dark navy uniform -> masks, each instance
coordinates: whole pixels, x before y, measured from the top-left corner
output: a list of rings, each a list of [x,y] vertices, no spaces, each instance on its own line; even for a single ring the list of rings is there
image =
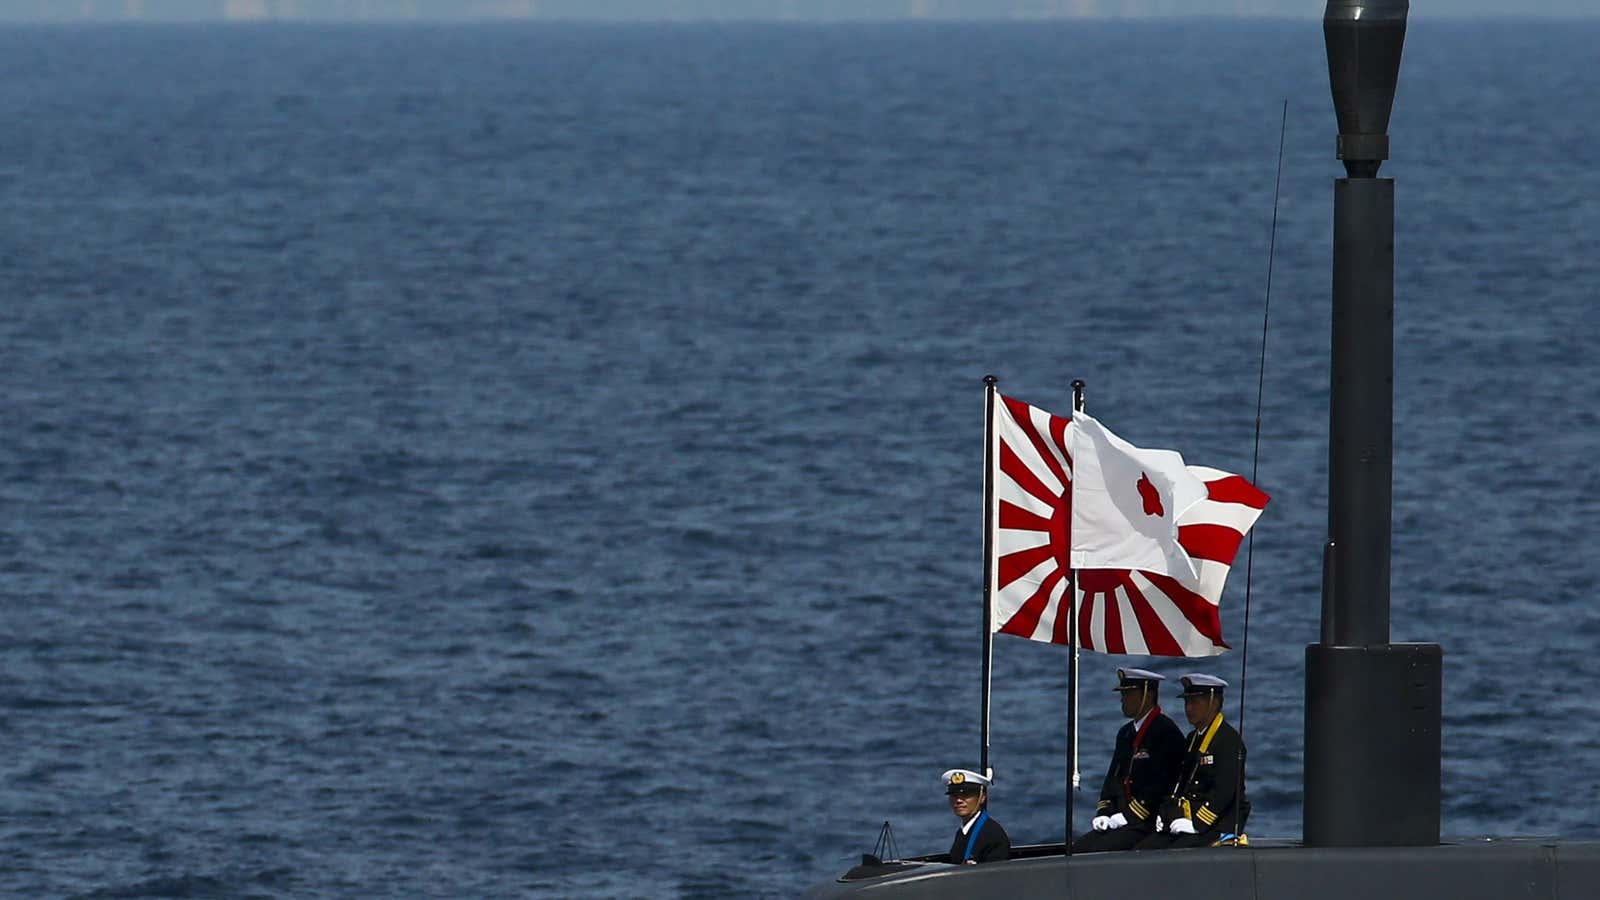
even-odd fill
[[[1161,803],[1171,796],[1185,751],[1184,738],[1178,726],[1156,706],[1147,715],[1125,724],[1117,733],[1114,752],[1103,783],[1095,817],[1122,815],[1127,824],[1086,833],[1074,842],[1074,850],[1084,852],[1129,849],[1154,832],[1156,815]],[[1154,690],[1163,676],[1140,669],[1118,669],[1119,691]]]
[[[1160,815],[1165,826],[1180,820],[1188,820],[1196,831],[1192,834],[1156,833],[1139,844],[1138,849],[1212,846],[1224,835],[1237,833],[1249,810],[1242,785],[1244,748],[1239,733],[1217,712],[1210,721],[1198,727],[1189,735],[1180,769],[1180,779],[1170,799],[1161,806]],[[1221,679],[1206,678],[1219,684],[1197,683],[1193,688],[1187,683],[1193,676],[1185,677],[1186,696],[1200,690],[1213,691],[1220,697]],[[1237,815],[1236,802],[1240,803],[1244,816]]]
[[[942,774],[947,795],[951,797],[952,810],[959,816],[965,816],[962,829],[957,831],[947,860],[954,864],[973,864],[1008,860],[1010,852],[1010,840],[1004,829],[987,811],[987,790],[992,782],[988,776],[969,770],[953,769]]]
[[[1009,859],[1010,846],[1009,837],[1001,825],[985,811],[980,812],[974,828],[965,833],[957,830],[949,855],[950,862],[959,864],[967,862],[984,863]]]

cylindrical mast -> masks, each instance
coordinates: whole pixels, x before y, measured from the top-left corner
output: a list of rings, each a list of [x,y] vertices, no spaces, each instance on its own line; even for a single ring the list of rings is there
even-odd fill
[[[1394,181],[1376,177],[1389,149],[1387,130],[1397,82],[1409,6],[1407,0],[1327,0],[1324,24],[1331,88],[1339,127],[1337,154],[1349,176],[1335,181],[1329,463],[1329,534],[1325,545],[1321,642],[1307,648],[1304,838],[1311,846],[1399,846],[1437,844],[1440,827],[1440,712],[1442,653],[1437,644],[1390,644],[1390,570],[1394,371]]]
[[[1389,639],[1393,395],[1394,231],[1394,181],[1375,177],[1388,152],[1388,125],[1398,76],[1408,10],[1408,0],[1329,0],[1323,20],[1331,87],[1339,128],[1337,154],[1350,176],[1336,181],[1333,262],[1332,373],[1330,388],[1329,540],[1333,543],[1334,594],[1323,601],[1333,605],[1332,634],[1322,634],[1322,643],[1349,646],[1385,644]]]

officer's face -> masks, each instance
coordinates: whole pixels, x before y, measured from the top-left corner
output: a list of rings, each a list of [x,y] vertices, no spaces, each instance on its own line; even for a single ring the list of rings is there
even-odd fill
[[[1185,698],[1185,712],[1188,722],[1193,726],[1198,727],[1209,722],[1215,716],[1217,709],[1217,701],[1212,694],[1190,696]]]
[[[1128,690],[1121,691],[1121,708],[1124,716],[1130,718],[1137,716],[1142,710],[1147,688],[1136,688]]]
[[[959,818],[964,821],[977,813],[982,806],[982,791],[969,793],[952,794],[948,796],[952,812]]]

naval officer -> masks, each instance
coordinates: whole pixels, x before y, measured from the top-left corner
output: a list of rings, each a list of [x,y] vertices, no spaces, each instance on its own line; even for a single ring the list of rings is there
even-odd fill
[[[962,768],[945,771],[942,777],[952,812],[962,821],[962,827],[955,835],[949,855],[949,862],[956,864],[972,864],[1002,861],[1009,858],[1010,846],[1009,838],[1003,827],[989,815],[987,808],[988,792],[992,779],[982,774]]]
[[[1222,709],[1226,682],[1212,675],[1192,674],[1181,677],[1186,718],[1194,728],[1188,739],[1177,786],[1159,812],[1157,831],[1136,845],[1136,849],[1199,847],[1213,846],[1226,835],[1236,834],[1250,808],[1243,798],[1242,769],[1245,750],[1238,732],[1224,720]],[[1235,801],[1242,801],[1243,816],[1236,815]]]
[[[1073,847],[1077,853],[1129,849],[1154,833],[1158,808],[1172,793],[1185,751],[1184,737],[1178,726],[1162,712],[1158,700],[1159,685],[1165,676],[1141,668],[1118,668],[1117,673],[1122,712],[1129,720],[1116,735],[1114,752],[1104,780],[1091,830],[1079,838]]]

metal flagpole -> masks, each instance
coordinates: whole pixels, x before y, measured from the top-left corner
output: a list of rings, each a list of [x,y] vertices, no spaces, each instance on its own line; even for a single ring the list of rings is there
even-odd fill
[[[992,623],[992,586],[994,582],[994,427],[993,423],[997,378],[991,374],[984,377],[986,395],[985,402],[984,534],[983,538],[984,556],[983,613],[982,619],[983,633],[980,770],[986,777],[993,777],[989,762],[992,652],[993,648]]]
[[[1077,625],[1078,621],[1078,588],[1076,570],[1070,567],[1070,518],[1068,526],[1068,573],[1067,588],[1069,621],[1068,626],[1069,648],[1071,656],[1069,671],[1069,732],[1068,736],[1069,770],[1066,804],[1066,829],[1064,837],[1064,854],[1070,854],[1074,831],[1074,816],[1075,794],[1080,781],[1078,763],[1078,669],[1079,655]],[[1078,379],[1072,382],[1073,397],[1072,406],[1074,413],[1083,411],[1085,381]]]

